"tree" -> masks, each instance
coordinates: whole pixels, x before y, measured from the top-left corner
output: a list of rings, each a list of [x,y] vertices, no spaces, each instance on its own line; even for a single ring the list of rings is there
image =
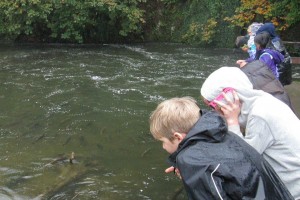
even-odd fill
[[[21,37],[25,37],[45,40],[50,40],[58,42],[69,42],[82,43],[88,40],[95,42],[100,42],[107,41],[118,38],[124,38],[132,34],[140,33],[142,30],[142,24],[145,22],[143,16],[145,11],[139,8],[139,4],[146,1],[144,0],[95,0],[91,1],[79,0],[49,0],[45,1],[41,0],[0,0],[0,34],[14,40]],[[94,40],[96,37],[97,41]]]
[[[235,15],[225,18],[226,21],[228,21],[235,26],[244,27],[248,24],[255,21],[262,22],[270,21],[274,23],[274,25],[278,27],[278,30],[284,30],[300,21],[300,0],[241,0],[241,4],[235,11]]]

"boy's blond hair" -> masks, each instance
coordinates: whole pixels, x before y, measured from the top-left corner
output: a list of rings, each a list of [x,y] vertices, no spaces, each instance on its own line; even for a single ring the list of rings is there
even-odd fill
[[[200,109],[197,104],[196,100],[191,97],[185,97],[168,99],[160,103],[157,107],[152,113],[149,120],[150,124],[150,131],[155,139],[159,139],[163,137],[168,138],[171,142],[174,138],[173,134],[176,132],[181,133],[188,133],[189,131],[199,119],[200,115]]]

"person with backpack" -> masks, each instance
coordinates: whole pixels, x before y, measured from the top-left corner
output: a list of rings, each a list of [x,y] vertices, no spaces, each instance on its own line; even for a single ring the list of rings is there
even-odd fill
[[[283,61],[277,64],[276,63],[277,72],[273,74],[278,78],[280,82],[283,86],[288,85],[292,83],[292,71],[291,58],[279,36],[276,33],[275,28],[273,23],[265,23],[256,30],[255,35],[252,40],[254,44],[254,37],[256,37],[256,35],[264,34],[266,31],[269,35],[269,40],[265,47],[266,48],[278,51],[278,52],[284,56]],[[242,68],[245,64],[250,62],[254,60],[259,60],[256,55],[256,51],[255,50],[255,55],[251,54],[251,56],[249,52],[249,58],[245,60],[238,60],[237,63]],[[237,47],[241,47],[246,44],[246,39],[249,43],[250,38],[245,36],[238,36],[236,41],[236,45]],[[265,58],[270,62],[270,61],[271,60],[266,57]],[[272,69],[275,66],[271,66]],[[255,48],[256,50],[256,45],[255,44]]]
[[[267,47],[279,51],[284,57],[284,61],[277,66],[279,75],[279,79],[283,86],[286,85],[288,85],[292,83],[292,71],[291,58],[282,41],[280,37],[276,34],[275,27],[273,23],[269,22],[270,23],[266,23],[257,30],[257,34],[264,32],[268,32],[270,34],[270,38],[271,42],[269,43]]]
[[[245,60],[238,60],[237,63],[238,64],[242,67],[247,63],[251,62],[255,60],[259,60],[266,64],[268,67],[272,72],[277,79],[279,79],[278,65],[284,61],[284,56],[278,51],[267,47],[270,42],[270,34],[267,32],[261,32],[255,36],[254,41],[257,50],[256,53],[255,58],[249,58]]]

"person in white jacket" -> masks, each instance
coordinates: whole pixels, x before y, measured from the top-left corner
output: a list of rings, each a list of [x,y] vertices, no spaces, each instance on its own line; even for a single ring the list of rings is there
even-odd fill
[[[249,144],[255,148],[261,154],[262,154],[274,169],[285,184],[295,199],[300,199],[300,121],[291,109],[285,104],[271,95],[261,90],[255,90],[246,75],[238,67],[221,67],[209,75],[201,87],[201,94],[205,102],[219,112],[226,118],[229,130],[235,133],[245,140]],[[226,94],[222,91],[230,91]]]

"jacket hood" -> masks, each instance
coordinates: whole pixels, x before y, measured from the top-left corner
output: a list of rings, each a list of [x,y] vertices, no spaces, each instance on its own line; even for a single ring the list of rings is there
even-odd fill
[[[220,68],[209,75],[203,84],[200,90],[201,94],[206,100],[211,101],[215,99],[223,90],[225,88],[229,87],[233,88],[237,90],[251,89],[254,87],[253,86],[248,78],[239,68],[235,67],[222,67]]]
[[[186,137],[183,141],[184,144],[185,142],[193,140],[193,141],[198,140],[200,140],[213,143],[217,143],[223,140],[224,136],[227,132],[227,126],[225,121],[223,117],[220,116],[217,112],[213,111],[204,111],[202,115],[195,125],[194,126],[188,133]]]
[[[263,24],[262,23],[254,22],[248,27],[248,33],[249,31],[251,35],[255,36],[256,35],[258,30]]]
[[[257,35],[258,34],[265,31],[269,33],[272,39],[273,38],[278,37],[278,36],[275,31],[275,27],[273,23],[266,23],[260,27],[257,31]]]
[[[215,99],[223,90],[225,88],[229,87],[234,88],[240,100],[241,104],[241,112],[239,116],[239,122],[241,126],[245,127],[248,115],[254,104],[257,98],[263,95],[270,95],[260,90],[254,90],[252,84],[245,73],[240,69],[236,67],[221,67],[210,74],[204,82],[201,88],[201,94],[206,100],[211,101]]]
[[[224,118],[214,111],[204,111],[201,117],[200,118],[188,133],[186,137],[184,139],[179,145],[177,151],[170,155],[169,159],[175,161],[176,157],[180,151],[182,151],[184,148],[192,143],[199,141],[207,142],[212,143],[218,143],[223,141],[225,136],[227,133],[228,129]]]

